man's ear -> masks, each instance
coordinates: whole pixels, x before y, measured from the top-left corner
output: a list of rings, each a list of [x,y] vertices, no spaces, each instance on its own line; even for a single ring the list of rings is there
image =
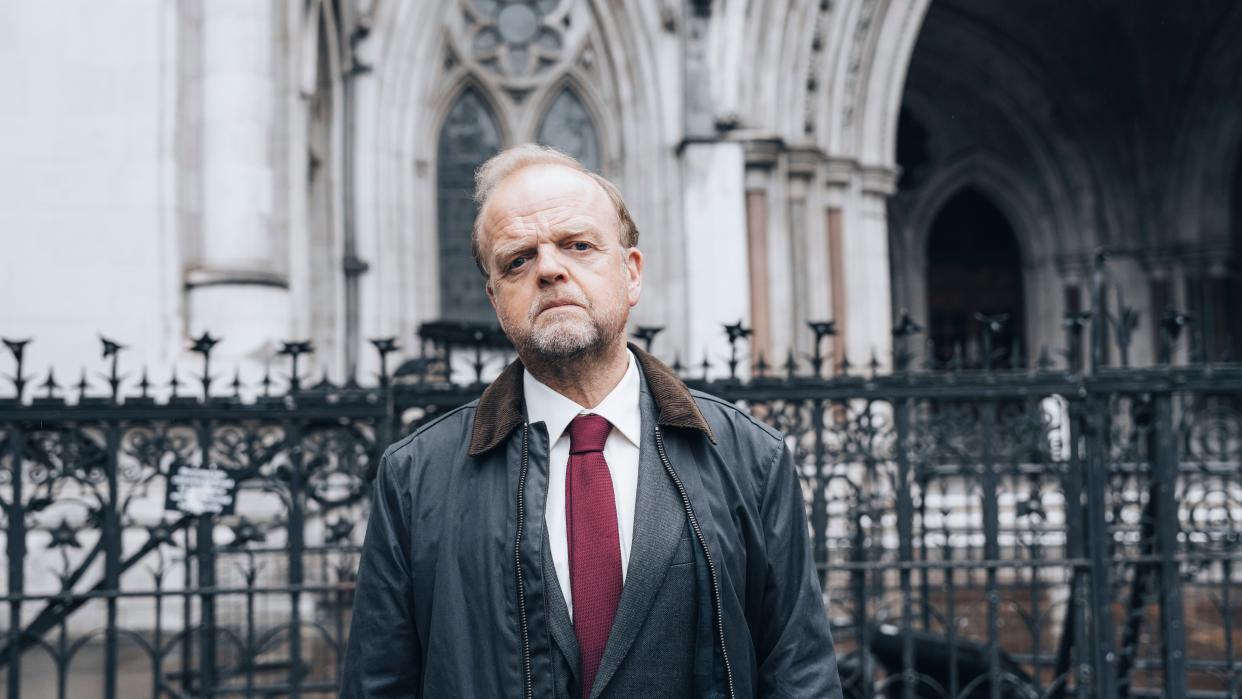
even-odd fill
[[[496,310],[496,303],[493,286],[490,277],[485,281],[485,290],[488,298],[494,310]]]
[[[636,306],[640,298],[642,287],[642,273],[644,261],[642,252],[636,247],[625,249],[623,261],[627,274],[627,295],[630,307]]]

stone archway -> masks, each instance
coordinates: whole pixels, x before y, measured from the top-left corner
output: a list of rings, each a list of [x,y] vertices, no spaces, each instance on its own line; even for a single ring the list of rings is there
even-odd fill
[[[1232,181],[1231,140],[1236,88],[1224,76],[1236,62],[1237,51],[1224,39],[1242,20],[1242,9],[1229,2],[1208,2],[1196,8],[1150,0],[1046,5],[1030,0],[999,4],[976,0],[937,0],[929,7],[912,53],[900,107],[908,115],[905,142],[898,127],[898,159],[904,175],[889,203],[896,307],[919,306],[923,287],[915,270],[925,249],[918,244],[919,220],[941,195],[932,191],[950,169],[969,162],[994,164],[993,173],[963,173],[962,178],[984,185],[1001,171],[1007,178],[984,190],[1010,220],[1020,247],[1027,310],[1026,343],[1031,354],[1063,345],[1062,313],[1086,306],[1086,270],[1097,247],[1110,251],[1106,296],[1111,309],[1123,301],[1150,321],[1171,303],[1201,317],[1220,312],[1209,301],[1222,293],[1228,234],[1227,188]],[[1139,364],[1154,360],[1150,341],[1157,323],[1141,323],[1147,341],[1133,342],[1130,360]],[[1220,354],[1225,318],[1214,318],[1215,337],[1202,328],[1201,349]],[[1100,51],[1099,36],[1109,35],[1111,50]]]

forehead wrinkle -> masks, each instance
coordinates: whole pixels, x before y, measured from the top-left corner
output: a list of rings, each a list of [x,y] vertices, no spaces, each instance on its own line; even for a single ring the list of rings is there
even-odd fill
[[[499,260],[514,254],[531,249],[546,241],[556,241],[566,237],[592,233],[598,235],[598,228],[589,217],[572,216],[562,223],[544,227],[516,226],[507,226],[499,232],[493,247],[493,258]],[[514,227],[525,229],[515,232],[511,231]]]
[[[561,206],[540,209],[527,214],[507,217],[501,216],[501,225],[496,229],[497,237],[523,237],[527,235],[557,235],[597,231],[599,227],[596,217],[591,212],[568,206]]]
[[[619,220],[607,194],[596,182],[574,171],[574,183],[555,193],[541,191],[537,182],[531,178],[542,166],[533,166],[514,173],[502,182],[484,204],[485,211],[481,233],[493,250],[493,259],[502,247],[501,238],[518,238],[548,230],[556,233],[585,232],[587,228],[599,233],[607,226],[607,217],[613,218],[619,227]]]

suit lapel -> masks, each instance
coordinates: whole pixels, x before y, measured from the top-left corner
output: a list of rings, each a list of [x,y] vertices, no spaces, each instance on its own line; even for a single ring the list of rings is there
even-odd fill
[[[551,549],[550,541],[545,526],[544,535],[542,564],[545,572],[545,599],[548,606],[548,616],[550,629],[553,639],[564,655],[571,669],[575,685],[578,679],[580,657],[576,636],[550,553]]]
[[[686,527],[684,509],[665,473],[654,445],[655,405],[643,381],[640,396],[642,427],[633,537],[626,578],[618,608],[591,695],[597,697],[616,671],[633,644],[662,585],[670,563]]]

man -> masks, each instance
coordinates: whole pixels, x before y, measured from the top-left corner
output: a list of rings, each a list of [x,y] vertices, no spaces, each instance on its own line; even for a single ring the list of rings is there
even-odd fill
[[[841,697],[824,600],[813,568],[800,486],[782,436],[729,403],[688,389],[669,368],[625,340],[629,309],[639,302],[644,262],[635,226],[615,186],[555,150],[525,144],[495,155],[477,174],[478,213],[472,247],[498,318],[519,356],[476,401],[444,415],[388,449],[378,470],[360,568],[342,689],[343,697]]]

